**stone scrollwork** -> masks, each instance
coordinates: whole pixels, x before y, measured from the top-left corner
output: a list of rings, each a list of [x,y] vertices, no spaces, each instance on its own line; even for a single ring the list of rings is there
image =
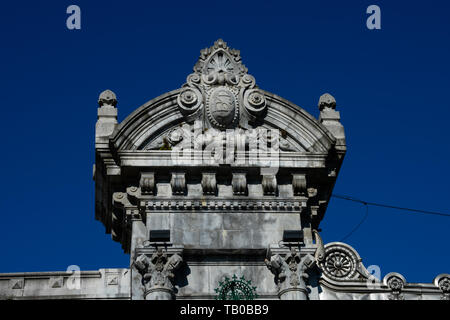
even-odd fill
[[[202,95],[198,89],[191,87],[186,87],[182,89],[177,98],[178,107],[179,106],[183,113],[187,114],[191,114],[195,112],[200,106],[202,102]]]
[[[263,113],[266,109],[266,100],[264,94],[263,94],[257,89],[250,89],[245,92],[244,97],[244,105],[246,109],[251,115],[256,116],[262,115]]]
[[[307,189],[307,183],[305,174],[293,174],[292,184],[293,192],[295,196],[306,195]]]
[[[266,174],[262,176],[262,186],[264,194],[265,195],[275,195],[277,191],[277,180],[275,175],[271,174]]]
[[[322,262],[325,258],[325,250],[324,246],[323,241],[318,231],[314,229],[312,232],[314,236],[317,247],[314,257],[318,263]]]
[[[450,274],[442,274],[438,276],[437,276],[434,281],[435,286],[439,288],[439,289],[442,293],[441,300],[450,300]]]
[[[172,175],[170,183],[172,188],[172,194],[177,195],[182,195],[185,193],[186,189],[186,184],[185,173],[183,172],[173,172]]]
[[[247,183],[246,174],[244,173],[232,173],[232,184],[233,194],[236,195],[246,195],[247,191]]]
[[[144,195],[151,195],[155,194],[155,177],[154,172],[147,172],[145,173],[141,173],[140,182],[141,193]]]
[[[152,298],[158,298],[153,295],[160,293],[163,297],[170,298],[164,294],[168,293],[173,296],[173,280],[175,276],[174,273],[180,266],[183,260],[181,256],[176,253],[169,257],[162,249],[158,249],[150,258],[146,255],[142,254],[135,260],[134,264],[136,268],[142,276],[142,283],[145,287],[146,291],[145,295],[147,299],[149,294],[153,294]]]
[[[178,96],[177,101],[181,112],[188,117],[188,122],[201,118],[206,115],[205,128],[212,127],[221,130],[237,128],[240,123],[241,108],[243,104],[247,112],[253,120],[257,117],[262,117],[266,107],[265,95],[255,88],[255,78],[247,73],[247,69],[242,63],[238,50],[230,49],[224,40],[218,39],[212,47],[201,50],[200,58],[194,68],[194,73],[188,76],[186,83]],[[204,103],[206,113],[197,112]]]
[[[384,284],[389,288],[391,292],[388,296],[389,301],[390,300],[404,300],[404,298],[402,294],[401,294],[406,282],[405,278],[401,275],[397,273],[393,272],[386,275],[383,280]]]
[[[358,275],[357,270],[360,260],[358,256],[349,246],[339,243],[334,243],[326,246],[325,251],[319,265],[325,276],[333,280],[349,280],[357,278]]]
[[[201,183],[204,195],[212,195],[216,194],[217,188],[216,174],[214,173],[202,173],[202,178]]]
[[[441,290],[443,294],[441,298],[443,300],[450,300],[450,278],[446,277],[447,278],[442,278],[439,282],[439,289]]]

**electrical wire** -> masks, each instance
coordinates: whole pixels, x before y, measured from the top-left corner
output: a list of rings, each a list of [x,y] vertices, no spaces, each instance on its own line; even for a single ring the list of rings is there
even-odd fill
[[[367,206],[369,205],[374,206],[387,208],[418,213],[436,215],[448,217],[450,217],[450,214],[446,213],[416,209],[403,207],[395,206],[391,205],[372,202],[365,201],[348,196],[344,195],[342,195],[332,194],[332,197],[355,202],[361,203]]]
[[[339,241],[342,242],[348,238],[355,232],[359,229],[359,228],[364,222],[368,216],[368,208],[369,208],[367,204],[365,204],[366,209],[366,213],[360,222],[354,227],[352,231],[351,231]]]
[[[369,205],[374,206],[387,208],[394,209],[411,212],[424,214],[428,214],[441,216],[450,217],[450,214],[440,212],[415,209],[402,207],[385,204],[370,202],[354,198],[349,196],[343,195],[332,194],[332,198],[333,197],[344,200],[351,201],[363,204],[366,208],[366,212],[364,216],[360,222],[345,236],[340,240],[342,242],[348,238],[361,227],[361,226],[368,217],[368,213]]]

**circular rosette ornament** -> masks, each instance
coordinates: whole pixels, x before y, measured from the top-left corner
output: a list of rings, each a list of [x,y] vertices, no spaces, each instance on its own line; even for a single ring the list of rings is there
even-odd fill
[[[238,116],[238,111],[237,100],[233,92],[226,87],[224,85],[213,90],[209,96],[207,106],[207,114],[210,121],[215,127],[222,128],[226,128],[235,122]]]
[[[194,113],[200,106],[202,102],[202,96],[199,90],[189,87],[185,87],[180,93],[177,98],[177,102],[182,111],[182,112],[190,114]]]
[[[235,274],[231,279],[225,276],[225,281],[219,281],[219,287],[215,289],[216,294],[217,292],[216,300],[253,300],[259,296],[256,293],[256,287],[252,285],[251,280],[246,280],[243,276],[239,278]]]
[[[244,95],[244,104],[247,111],[251,114],[255,116],[261,115],[266,109],[266,100],[264,94],[262,94],[259,90],[255,89],[250,89],[252,90],[247,90]]]
[[[335,280],[349,280],[355,277],[357,273],[356,269],[358,264],[359,260],[358,256],[351,250],[345,246],[337,244],[335,245],[327,246],[325,249],[325,256],[323,260],[320,264],[320,266],[324,274],[329,278]]]

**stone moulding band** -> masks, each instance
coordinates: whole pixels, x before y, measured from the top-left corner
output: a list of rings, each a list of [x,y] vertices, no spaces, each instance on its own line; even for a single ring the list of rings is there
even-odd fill
[[[279,291],[278,295],[281,296],[286,293],[291,292],[301,292],[307,295],[308,293],[309,292],[305,289],[300,287],[288,287],[290,288],[283,289]]]
[[[170,294],[172,296],[174,295],[173,290],[162,286],[155,286],[150,289],[145,291],[144,296],[146,296],[152,293],[163,293]]]
[[[181,200],[155,201],[146,201],[146,207],[150,210],[167,210],[171,209],[180,210],[202,210],[206,209],[215,210],[243,210],[241,209],[249,210],[285,210],[283,211],[301,210],[307,206],[306,200],[302,201],[294,201],[272,200],[266,199],[268,200],[254,201],[241,201],[231,200],[229,201],[225,200],[221,201],[211,200],[189,200],[191,201]]]

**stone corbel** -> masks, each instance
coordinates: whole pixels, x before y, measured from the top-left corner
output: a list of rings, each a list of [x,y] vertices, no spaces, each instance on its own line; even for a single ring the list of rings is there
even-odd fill
[[[292,174],[293,178],[292,180],[292,184],[293,192],[295,196],[305,196],[307,192],[307,188],[306,175],[304,174]]]
[[[156,194],[155,189],[155,176],[154,172],[144,172],[146,173],[141,173],[140,182],[141,193],[144,195],[154,195]]]
[[[186,190],[186,184],[185,173],[183,172],[172,172],[171,179],[170,183],[172,188],[172,194],[175,195],[181,195],[185,194]]]
[[[234,172],[236,173],[232,173],[232,184],[233,194],[236,195],[246,195],[247,193],[247,186],[246,173],[238,173]]]
[[[134,262],[134,266],[142,276],[142,283],[145,287],[145,291],[144,296],[146,300],[171,300],[175,297],[174,290],[174,286],[173,281],[175,277],[175,271],[180,268],[183,260],[180,254],[176,253],[170,253],[160,248],[150,254],[140,254]]]
[[[276,195],[277,189],[277,180],[275,175],[273,174],[264,174],[262,177],[262,186],[264,194],[265,195]]]
[[[204,195],[215,195],[217,190],[217,188],[216,173],[202,173],[202,179],[201,183]]]

